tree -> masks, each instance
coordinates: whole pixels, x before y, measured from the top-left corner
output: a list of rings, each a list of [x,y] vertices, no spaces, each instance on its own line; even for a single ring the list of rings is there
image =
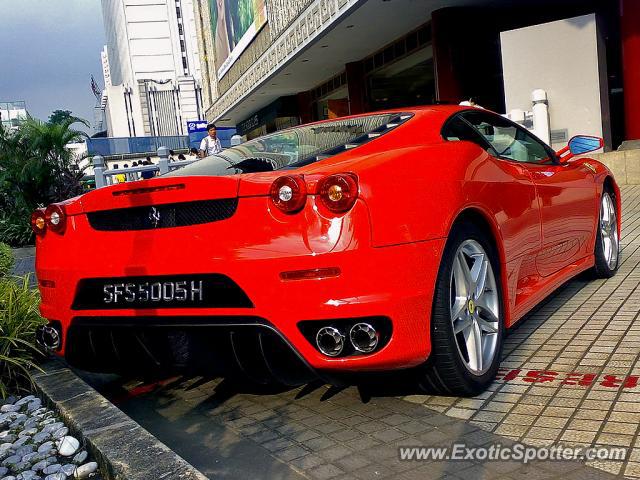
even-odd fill
[[[66,149],[66,144],[86,138],[86,134],[72,128],[72,124],[79,123],[89,126],[86,121],[71,117],[58,123],[43,122],[29,117],[16,132],[0,129],[0,240],[15,245],[32,239],[29,231],[21,228],[29,225],[29,214],[36,208],[64,200],[82,193],[80,181],[83,173],[77,171],[76,160],[71,152]]]
[[[67,120],[71,118],[76,118],[72,116],[72,112],[68,110],[54,110],[49,117],[48,123],[53,124],[60,124]]]

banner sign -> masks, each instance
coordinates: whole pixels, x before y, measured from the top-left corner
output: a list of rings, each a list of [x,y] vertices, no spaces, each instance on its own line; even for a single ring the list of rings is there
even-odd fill
[[[206,132],[207,130],[206,128],[208,124],[206,120],[197,120],[195,121],[189,121],[187,122],[187,126],[188,134],[199,132]]]
[[[215,59],[218,78],[222,77],[229,69],[267,22],[267,14],[265,0],[208,0],[209,4],[211,23],[215,48]]]

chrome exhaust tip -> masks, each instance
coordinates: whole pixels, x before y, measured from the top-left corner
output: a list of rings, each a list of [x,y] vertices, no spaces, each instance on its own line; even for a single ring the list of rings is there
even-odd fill
[[[376,349],[379,342],[380,335],[373,326],[367,323],[357,323],[350,330],[349,336],[351,343],[356,351],[363,353],[369,353]]]
[[[316,333],[316,344],[319,351],[325,355],[332,357],[338,356],[343,350],[345,343],[345,337],[336,327],[323,327]]]
[[[59,350],[61,345],[61,336],[59,330],[49,325],[38,327],[36,334],[36,342],[47,351],[51,352]]]

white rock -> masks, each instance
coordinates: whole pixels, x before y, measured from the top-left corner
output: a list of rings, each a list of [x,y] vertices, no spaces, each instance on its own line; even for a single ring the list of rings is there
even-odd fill
[[[88,478],[93,473],[97,471],[98,467],[97,462],[91,462],[77,468],[74,475],[75,479],[82,480]]]
[[[18,477],[19,480],[40,480],[40,478],[35,472],[31,471],[23,471]]]
[[[65,457],[74,455],[78,450],[80,445],[79,441],[75,438],[71,436],[65,436],[56,443],[57,448],[60,455],[65,456]]]
[[[20,410],[20,406],[13,405],[9,404],[1,406],[0,408],[0,412],[5,413],[11,413],[16,412]]]
[[[65,480],[68,478],[67,477],[64,473],[60,472],[53,474],[46,477],[45,476],[45,480]]]
[[[38,453],[47,454],[53,449],[53,442],[49,441],[44,443],[37,448]]]
[[[56,473],[58,473],[61,469],[62,465],[58,464],[52,464],[54,465],[50,465],[45,468],[44,467],[43,473],[46,475],[50,475]]]
[[[67,427],[63,427],[53,432],[52,437],[55,439],[60,439],[68,435],[69,431]]]
[[[84,450],[75,455],[75,456],[72,460],[74,464],[79,465],[84,463],[88,457],[88,453]]]
[[[66,464],[65,466],[64,464],[60,470],[62,472],[69,477],[70,477],[74,476],[77,466],[72,464]]]
[[[32,395],[31,395],[24,397],[19,400],[16,403],[15,401],[15,405],[21,406],[28,403],[33,401],[36,400],[36,397]]]

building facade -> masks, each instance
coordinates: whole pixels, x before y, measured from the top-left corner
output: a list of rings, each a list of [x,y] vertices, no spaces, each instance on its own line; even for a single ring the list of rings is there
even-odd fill
[[[28,114],[26,108],[26,103],[23,101],[14,101],[6,102],[0,101],[0,119],[3,129],[8,130],[18,128],[21,123],[27,118]]]
[[[194,8],[192,0],[102,0],[106,45],[101,54],[105,87],[100,106],[104,111],[108,137],[187,135],[187,121],[197,120],[203,117],[199,49],[195,26]]]
[[[237,126],[238,132],[250,138],[298,123],[389,108],[421,105],[436,102],[458,102],[469,99],[500,113],[531,109],[530,91],[537,89],[548,91],[552,146],[560,145],[574,132],[604,136],[608,149],[616,148],[626,139],[640,138],[640,2],[634,0],[271,0],[260,1],[194,0],[201,55],[204,100],[207,119],[223,125]],[[253,4],[253,27],[246,30],[249,39],[238,39],[236,18],[244,3]]]

